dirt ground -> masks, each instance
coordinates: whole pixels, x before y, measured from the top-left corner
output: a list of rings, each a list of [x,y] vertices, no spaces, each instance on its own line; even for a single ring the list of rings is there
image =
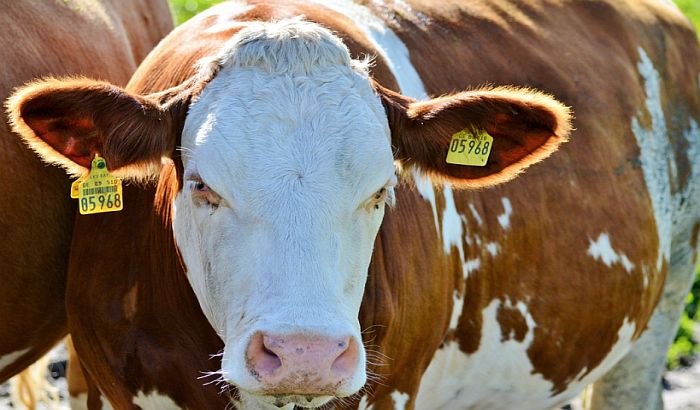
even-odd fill
[[[700,410],[700,356],[695,361],[694,366],[690,368],[669,372],[665,376],[667,388],[664,392],[664,401],[666,410]],[[53,371],[53,375],[49,377],[51,384],[58,390],[60,397],[59,402],[51,405],[42,405],[36,410],[70,410],[67,400],[67,383],[62,370],[65,366],[66,352],[62,345],[52,351],[50,357],[50,367]],[[13,409],[9,397],[9,383],[0,385],[0,410]],[[581,410],[580,402],[572,402],[570,410]]]

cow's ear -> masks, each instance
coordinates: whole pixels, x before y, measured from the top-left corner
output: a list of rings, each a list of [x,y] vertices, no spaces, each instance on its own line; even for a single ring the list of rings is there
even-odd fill
[[[84,79],[43,79],[18,88],[7,102],[8,115],[14,131],[47,162],[62,165],[70,174],[84,174],[97,153],[105,159],[110,170],[120,176],[140,178],[150,177],[159,168],[162,157],[171,155],[175,145],[174,123],[171,112],[156,99],[131,94],[120,88],[108,83]]]
[[[513,88],[495,88],[462,92],[425,101],[416,101],[375,84],[375,88],[385,107],[391,130],[395,159],[403,171],[417,172],[426,176],[434,182],[447,182],[458,188],[481,188],[508,181],[516,176],[527,167],[549,156],[567,139],[571,129],[571,110],[550,96],[533,90]],[[462,131],[466,134],[480,135],[486,132],[492,137],[493,141],[488,158],[483,166],[453,164],[446,161],[453,137]],[[456,144],[457,151],[462,149]]]

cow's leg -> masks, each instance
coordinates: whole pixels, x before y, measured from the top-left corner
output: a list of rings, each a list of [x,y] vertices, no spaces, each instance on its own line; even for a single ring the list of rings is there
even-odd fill
[[[671,263],[661,298],[648,325],[648,329],[635,344],[627,355],[601,379],[594,384],[589,409],[598,410],[602,409],[631,410],[652,410],[663,409],[661,378],[665,363],[666,353],[675,336],[686,296],[692,286],[695,268],[696,251],[685,242],[672,247]]]
[[[65,341],[68,354],[68,364],[66,373],[71,410],[86,410],[90,409],[111,410],[112,408],[102,395],[94,382],[85,371],[80,362],[79,357],[69,336]]]
[[[73,344],[70,335],[65,339],[65,343],[68,354],[68,359],[67,363],[66,376],[70,401],[70,406],[72,410],[87,410],[88,383]]]

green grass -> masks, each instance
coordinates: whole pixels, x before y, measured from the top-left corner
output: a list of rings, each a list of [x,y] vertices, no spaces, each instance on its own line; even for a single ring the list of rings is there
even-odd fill
[[[674,0],[679,7],[690,19],[695,25],[700,33],[700,1],[696,0]]]
[[[667,367],[673,368],[690,365],[694,356],[700,353],[700,341],[695,338],[694,331],[700,323],[700,266],[696,273],[696,279],[691,291],[686,300],[686,304],[674,342],[670,348],[667,355]]]
[[[225,0],[169,0],[170,6],[177,26],[200,12]]]

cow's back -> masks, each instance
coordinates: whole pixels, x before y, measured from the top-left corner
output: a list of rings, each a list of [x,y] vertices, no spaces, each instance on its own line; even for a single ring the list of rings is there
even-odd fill
[[[62,169],[44,164],[11,133],[4,115],[0,131],[0,182],[3,192],[0,198],[0,225],[5,239],[0,242],[0,279],[4,285],[0,287],[0,314],[3,318],[0,330],[0,380],[4,380],[33,361],[66,332],[64,300],[67,261],[76,204],[69,197],[70,181]],[[15,87],[33,79],[49,76],[81,75],[104,79],[124,85],[146,53],[173,27],[166,1],[130,2],[102,2],[91,0],[66,1],[30,1],[14,2],[0,10],[0,37],[3,41],[0,58],[3,63],[0,73],[0,100],[4,101]]]
[[[392,324],[375,328],[373,342],[386,348],[387,366],[375,369],[382,374],[401,375],[409,369],[431,365],[423,377],[397,379],[398,389],[377,387],[380,392],[393,393],[394,400],[409,400],[419,408],[509,407],[542,408],[560,403],[600,376],[624,355],[647,326],[672,263],[671,242],[690,260],[697,244],[700,167],[692,162],[700,153],[698,78],[700,71],[700,52],[695,32],[678,10],[658,1],[539,1],[515,2],[494,0],[478,2],[411,2],[410,13],[376,9],[410,51],[410,60],[423,84],[408,83],[431,96],[486,84],[527,86],[548,92],[575,109],[574,134],[558,153],[510,183],[479,192],[459,192],[418,182],[416,190],[403,189],[398,195],[397,208],[386,216],[370,276],[364,312],[366,325]],[[406,352],[406,338],[428,341]],[[405,305],[407,300],[423,300],[427,304]]]

